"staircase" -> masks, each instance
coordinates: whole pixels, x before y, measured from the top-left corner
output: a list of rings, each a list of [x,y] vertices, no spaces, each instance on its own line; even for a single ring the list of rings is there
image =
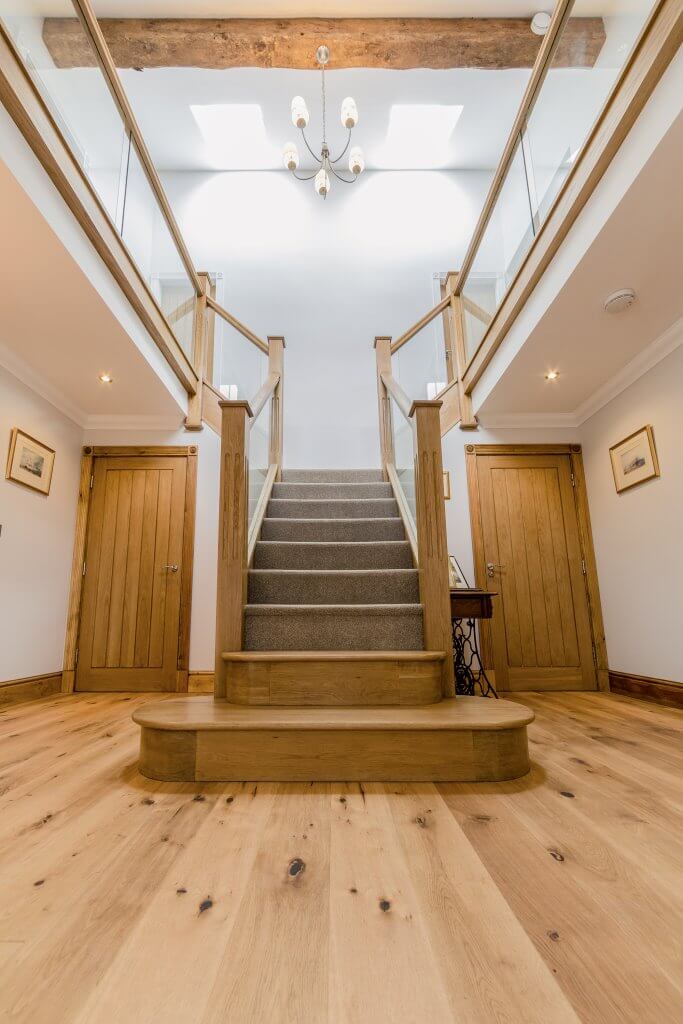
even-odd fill
[[[517,778],[529,769],[526,727],[534,715],[518,704],[472,697],[454,699],[446,536],[439,426],[439,402],[402,403],[415,429],[415,498],[407,500],[393,463],[387,462],[388,483],[382,470],[281,470],[281,443],[272,446],[268,471],[250,464],[250,427],[281,378],[274,374],[250,404],[243,401],[221,401],[222,430],[218,570],[216,673],[213,698],[186,697],[154,702],[135,711],[133,718],[141,726],[140,771],[151,778],[180,781],[478,781]],[[262,484],[249,504],[252,480]]]
[[[390,483],[383,482],[380,470],[289,470],[282,473],[282,482],[274,484],[248,580],[248,601],[245,611],[245,651],[417,651],[423,648],[422,611],[419,602],[418,575]]]

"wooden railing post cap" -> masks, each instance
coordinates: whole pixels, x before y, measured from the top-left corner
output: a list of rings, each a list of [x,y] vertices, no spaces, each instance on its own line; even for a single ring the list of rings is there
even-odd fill
[[[275,336],[267,335],[267,340],[270,344],[271,341],[282,341],[282,347],[286,349],[285,336]]]
[[[386,341],[391,342],[393,336],[375,336],[373,347],[376,349],[378,342],[382,341]]]
[[[409,413],[409,418],[412,418],[417,410],[423,408],[432,408],[438,411],[441,407],[443,403],[441,400],[413,400]]]
[[[251,407],[248,401],[244,400],[231,400],[223,399],[218,402],[220,409],[243,408],[249,417],[253,419],[253,415]]]

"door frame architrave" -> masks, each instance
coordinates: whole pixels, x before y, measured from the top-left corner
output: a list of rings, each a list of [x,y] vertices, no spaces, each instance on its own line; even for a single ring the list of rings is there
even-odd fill
[[[61,692],[67,694],[74,693],[77,664],[78,637],[80,628],[83,576],[91,498],[91,481],[94,477],[94,462],[96,458],[133,457],[181,457],[187,459],[182,549],[183,553],[176,674],[176,692],[187,692],[188,684],[192,586],[196,511],[197,445],[181,446],[97,446],[87,445],[82,448],[78,498],[63,662]]]
[[[557,444],[533,444],[465,444],[465,456],[476,585],[486,589],[486,566],[478,477],[477,458],[481,456],[502,455],[565,455],[569,457],[574,484],[573,489],[581,553],[585,568],[584,575],[592,642],[594,646],[597,689],[604,692],[610,691],[608,662],[597,570],[583,464],[581,445],[577,443]],[[485,664],[492,665],[492,639],[488,623],[482,622],[481,646]]]

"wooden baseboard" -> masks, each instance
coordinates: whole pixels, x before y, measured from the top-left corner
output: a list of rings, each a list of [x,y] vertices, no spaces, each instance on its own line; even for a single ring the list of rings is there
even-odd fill
[[[214,671],[208,670],[194,671],[190,670],[188,678],[188,693],[212,694],[214,690]]]
[[[653,701],[670,706],[683,708],[683,684],[656,678],[611,671],[609,672],[610,688],[612,692]]]
[[[54,673],[5,681],[0,683],[0,707],[50,696],[61,692],[62,682],[62,674],[61,671]]]

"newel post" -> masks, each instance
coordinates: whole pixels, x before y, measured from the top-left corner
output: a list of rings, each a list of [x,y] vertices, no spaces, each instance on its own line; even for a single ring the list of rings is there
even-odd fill
[[[248,456],[249,426],[252,413],[247,401],[221,401],[220,405],[222,418],[219,511],[216,632],[214,698],[226,698],[226,667],[221,655],[225,651],[240,651],[243,646],[244,607],[247,595],[248,505]]]
[[[440,424],[440,401],[414,401],[410,411],[414,431],[415,475],[420,602],[423,608],[424,646],[426,650],[446,652],[443,677],[443,693],[447,698],[455,694],[452,644],[448,560]]]
[[[273,393],[271,405],[270,441],[269,464],[278,464],[278,471],[275,481],[280,481],[282,477],[283,449],[283,423],[284,367],[285,338],[281,336],[268,336],[268,342],[269,374],[278,374],[280,379]]]
[[[388,481],[387,464],[394,464],[393,436],[390,398],[382,379],[382,373],[391,375],[391,337],[383,336],[376,336],[374,343],[376,357],[378,400],[381,465],[384,479]]]

